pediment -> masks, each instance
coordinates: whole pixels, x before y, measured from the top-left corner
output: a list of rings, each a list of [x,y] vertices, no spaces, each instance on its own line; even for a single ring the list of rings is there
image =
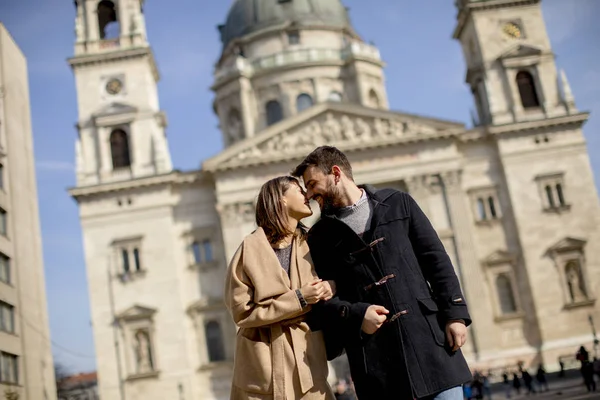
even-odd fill
[[[533,56],[541,55],[542,53],[541,49],[533,46],[525,45],[515,45],[507,51],[500,55],[499,59],[508,59]]]
[[[210,171],[237,168],[268,163],[299,159],[320,145],[333,145],[344,151],[358,151],[364,149],[388,146],[397,144],[451,137],[465,130],[465,126],[461,123],[377,109],[346,103],[322,103],[266,129],[254,137],[238,142],[218,155],[204,162],[203,169]]]
[[[135,305],[120,313],[115,317],[119,320],[123,320],[127,321],[143,319],[149,319],[155,314],[157,310],[155,309],[138,305]]]
[[[114,102],[102,108],[93,114],[95,118],[111,116],[116,115],[136,113],[139,110],[135,107],[127,104],[122,103]]]
[[[561,240],[552,246],[548,249],[548,253],[552,254],[568,252],[582,250],[587,242],[586,240],[569,237],[565,237],[565,238]]]
[[[514,263],[516,258],[513,254],[507,251],[503,250],[497,250],[486,257],[482,262],[487,265],[509,264]]]

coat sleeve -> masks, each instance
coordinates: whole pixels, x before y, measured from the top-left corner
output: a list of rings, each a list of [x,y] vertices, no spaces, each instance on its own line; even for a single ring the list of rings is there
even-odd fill
[[[415,255],[426,279],[431,285],[436,301],[445,321],[456,320],[464,320],[467,326],[471,324],[471,320],[464,296],[461,291],[460,284],[450,259],[430,221],[412,197],[407,194],[410,221],[409,230],[409,238]]]
[[[225,302],[237,326],[241,328],[255,328],[269,325],[297,317],[307,312],[308,308],[303,309],[295,290],[290,290],[280,293],[268,298],[258,300],[254,299],[254,286],[245,269],[242,255],[244,250],[242,245],[235,254],[228,269],[225,290]]]
[[[370,304],[366,303],[352,303],[342,300],[337,294],[332,299],[326,302],[321,302],[314,305],[309,319],[315,327],[323,330],[326,340],[328,359],[332,359],[342,354],[344,346],[354,345],[359,344],[362,340],[362,324],[366,311]],[[317,237],[309,235],[308,243],[311,249],[311,254],[317,274],[323,280],[335,280],[336,276],[332,273],[333,261],[327,256],[328,252],[319,245]]]

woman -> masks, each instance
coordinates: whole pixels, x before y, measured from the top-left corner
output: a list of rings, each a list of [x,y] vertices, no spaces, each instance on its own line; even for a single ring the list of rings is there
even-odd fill
[[[313,214],[303,190],[294,177],[278,177],[264,184],[259,193],[256,210],[257,230],[245,238],[232,260],[228,270],[225,292],[225,302],[239,330],[237,335],[231,400],[259,399],[288,400],[333,400],[334,396],[327,382],[328,369],[324,342],[322,332],[312,332],[304,320],[312,305],[322,300],[329,300],[334,294],[333,283],[319,280],[314,270],[306,241],[306,229],[299,221]]]

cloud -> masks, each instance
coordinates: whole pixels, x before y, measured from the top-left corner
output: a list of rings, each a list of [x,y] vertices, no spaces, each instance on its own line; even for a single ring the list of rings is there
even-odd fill
[[[594,9],[598,8],[597,0],[572,0],[568,1],[562,0],[547,0],[543,5],[543,10],[547,27],[554,45],[560,44],[564,42],[577,32],[577,28],[582,24],[591,21],[596,12]]]
[[[74,172],[74,165],[68,162],[58,161],[37,161],[36,164],[37,169],[44,171],[63,172],[65,171]]]

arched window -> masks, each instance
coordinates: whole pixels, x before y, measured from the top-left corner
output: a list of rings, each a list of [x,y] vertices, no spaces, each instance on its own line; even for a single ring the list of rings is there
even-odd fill
[[[514,295],[510,278],[507,274],[500,274],[496,279],[496,286],[500,304],[500,309],[503,314],[508,314],[515,313],[517,309],[516,303]]]
[[[228,116],[227,125],[227,133],[231,142],[235,142],[242,139],[244,135],[243,134],[243,126],[241,117],[240,113],[237,108],[232,108],[229,112]]]
[[[126,132],[120,129],[117,129],[112,132],[110,136],[110,142],[112,159],[113,169],[124,168],[130,167],[131,164],[130,159],[130,154],[128,137]]]
[[[271,100],[266,104],[267,122],[268,126],[275,124],[283,119],[283,114],[281,104],[275,100]]]
[[[108,0],[102,0],[98,5],[97,11],[100,36],[101,39],[114,39],[120,37],[120,28],[118,20],[115,6],[113,2]]]
[[[563,189],[561,184],[557,182],[556,187],[556,191],[558,199],[560,206],[564,206],[566,205],[566,201],[565,201]]]
[[[523,107],[526,108],[535,108],[540,106],[538,95],[536,90],[535,83],[533,76],[529,72],[525,71],[521,71],[517,73],[516,80],[518,87]]]
[[[548,205],[550,208],[554,208],[556,205],[555,203],[553,191],[551,186],[550,185],[546,185],[545,188],[546,195],[547,197]]]
[[[312,98],[310,95],[303,93],[298,96],[296,101],[296,105],[298,113],[299,113],[311,107],[314,103]]]
[[[202,262],[201,249],[200,244],[198,241],[194,241],[192,244],[191,248],[194,260],[194,261],[196,264],[200,264]]]
[[[371,89],[369,93],[369,105],[374,108],[380,108],[380,103],[379,98],[376,92],[372,89]]]
[[[487,218],[487,213],[484,199],[482,198],[478,198],[477,201],[477,209],[479,220],[483,221],[488,219]]]
[[[330,93],[328,97],[328,101],[335,102],[341,102],[342,100],[342,95],[340,92],[334,91]]]
[[[225,361],[225,353],[224,349],[222,333],[220,325],[217,321],[209,321],[205,326],[205,332],[209,361],[212,362]]]

